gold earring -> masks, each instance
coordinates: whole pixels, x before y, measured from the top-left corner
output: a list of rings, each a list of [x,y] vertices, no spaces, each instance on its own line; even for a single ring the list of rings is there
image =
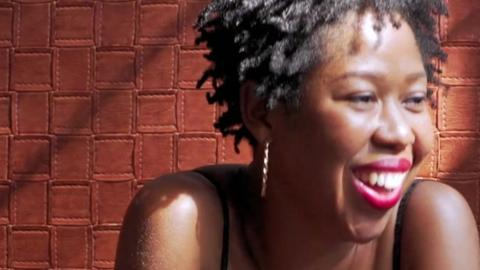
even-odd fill
[[[265,144],[264,155],[263,169],[262,176],[262,181],[261,196],[263,199],[266,195],[267,184],[268,176],[268,172],[269,154],[269,146],[270,142],[267,141]]]

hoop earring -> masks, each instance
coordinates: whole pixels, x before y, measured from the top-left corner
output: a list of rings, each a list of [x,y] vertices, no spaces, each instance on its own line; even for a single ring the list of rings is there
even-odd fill
[[[263,170],[262,175],[262,179],[261,196],[263,199],[266,195],[267,184],[268,178],[268,173],[269,155],[269,148],[270,142],[267,141],[265,144],[264,155]]]

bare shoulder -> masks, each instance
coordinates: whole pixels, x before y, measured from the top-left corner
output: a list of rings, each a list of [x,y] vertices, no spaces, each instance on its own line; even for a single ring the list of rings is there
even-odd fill
[[[149,183],[137,193],[130,205],[124,220],[117,250],[116,269],[212,269],[219,268],[221,253],[223,222],[221,203],[215,186],[201,174],[193,171],[172,174],[163,176]],[[217,171],[213,167],[208,170]]]
[[[480,269],[479,252],[479,241],[476,223],[471,210],[466,201],[460,193],[448,185],[439,182],[429,181],[423,181],[416,188],[412,194],[405,212],[405,218],[403,223],[402,248],[402,269],[435,269],[443,270],[466,269]]]
[[[217,193],[213,185],[202,175],[193,171],[186,171],[162,176],[148,183],[140,190],[132,201],[130,207],[141,213],[145,216],[149,216],[153,212],[164,209],[175,210],[182,210],[182,212],[191,211],[200,203],[207,202],[213,199],[216,201]],[[177,205],[182,205],[182,209],[175,209]]]

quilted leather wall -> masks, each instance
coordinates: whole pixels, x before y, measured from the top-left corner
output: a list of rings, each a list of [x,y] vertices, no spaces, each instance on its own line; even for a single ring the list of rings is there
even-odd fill
[[[194,90],[195,82],[207,65],[202,56],[206,50],[192,46],[195,34],[191,27],[197,14],[206,2],[192,0],[130,1],[21,0],[0,2],[0,268],[30,269],[35,268],[73,268],[77,269],[112,268],[117,238],[124,211],[135,192],[146,182],[158,175],[212,163],[248,161],[250,154],[245,144],[241,155],[234,155],[231,138],[224,139],[212,130],[212,123],[222,109],[206,105],[205,94],[208,89]],[[434,117],[438,130],[436,147],[422,172],[423,176],[448,183],[463,193],[478,218],[479,210],[480,142],[480,38],[480,2],[476,0],[457,0],[449,2],[451,17],[440,21],[440,34],[450,58],[444,68],[444,81],[452,86],[450,90],[438,92],[439,105]]]

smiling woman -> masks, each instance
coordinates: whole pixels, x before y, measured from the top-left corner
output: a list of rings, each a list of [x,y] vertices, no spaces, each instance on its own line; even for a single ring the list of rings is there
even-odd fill
[[[215,91],[208,101],[228,104],[228,109],[215,126],[225,135],[234,134],[237,142],[246,137],[254,149],[254,159],[249,165],[214,166],[163,176],[146,186],[134,199],[125,218],[117,253],[116,269],[355,269],[359,270],[386,269],[480,269],[478,236],[473,216],[464,199],[455,190],[436,182],[417,182],[415,176],[433,144],[433,128],[429,114],[430,93],[428,83],[437,83],[434,60],[443,60],[444,56],[434,32],[434,13],[446,13],[443,1],[282,1],[266,0],[224,1],[218,0],[212,2],[200,16],[198,26],[201,33],[199,41],[205,41],[211,50],[207,58],[214,63],[199,83],[212,77]]]

